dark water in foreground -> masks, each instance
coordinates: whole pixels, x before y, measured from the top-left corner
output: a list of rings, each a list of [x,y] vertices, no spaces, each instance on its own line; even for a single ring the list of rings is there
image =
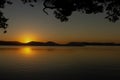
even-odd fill
[[[116,80],[120,80],[120,47],[14,47],[2,47],[1,45],[0,50],[0,80],[111,80],[109,79]]]

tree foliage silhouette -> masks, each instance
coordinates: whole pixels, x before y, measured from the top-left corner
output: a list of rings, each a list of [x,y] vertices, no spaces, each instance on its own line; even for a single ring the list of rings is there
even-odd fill
[[[4,33],[6,33],[6,29],[8,25],[7,23],[8,19],[4,16],[2,11],[0,9],[0,28],[3,28],[4,29]],[[0,8],[4,8],[6,3],[8,4],[12,4],[12,2],[5,0],[0,0]]]
[[[47,14],[48,14],[46,11],[46,9],[53,9],[54,11],[55,16],[56,18],[61,20],[62,21],[68,21],[68,17],[73,13],[71,12],[77,11],[87,14],[94,14],[101,13],[105,13],[108,15],[105,18],[112,22],[117,22],[115,21],[119,20],[120,14],[120,1],[118,0],[42,0],[44,1],[43,3],[44,7],[43,11]],[[40,0],[21,0],[22,2],[27,3],[31,3],[39,1]]]
[[[53,10],[55,17],[61,21],[61,22],[68,21],[69,16],[71,16],[74,11],[76,11],[87,14],[93,14],[102,13],[106,13],[106,15],[105,19],[107,19],[111,22],[117,22],[115,21],[119,20],[120,16],[120,1],[118,0],[21,0],[23,3],[24,4],[28,3],[28,5],[29,3],[31,7],[34,7],[33,3],[37,3],[39,1],[43,1],[43,5],[44,5],[43,11],[48,15],[47,10],[45,9],[49,9]],[[7,19],[4,17],[2,12],[0,10],[0,28],[4,28],[4,30],[7,26],[6,21],[7,23]],[[0,8],[4,8],[5,3],[12,4],[10,1],[6,0],[0,0]]]

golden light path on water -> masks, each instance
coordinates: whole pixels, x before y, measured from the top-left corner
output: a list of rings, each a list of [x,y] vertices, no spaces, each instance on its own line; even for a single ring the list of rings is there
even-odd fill
[[[21,53],[27,56],[31,56],[32,54],[32,48],[28,46],[24,46],[26,47],[23,47],[20,49]]]

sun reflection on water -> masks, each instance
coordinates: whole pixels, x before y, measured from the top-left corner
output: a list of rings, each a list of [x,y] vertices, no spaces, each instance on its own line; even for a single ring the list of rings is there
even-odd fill
[[[31,55],[32,53],[32,49],[29,47],[22,47],[21,51],[22,51],[23,54],[27,55]]]

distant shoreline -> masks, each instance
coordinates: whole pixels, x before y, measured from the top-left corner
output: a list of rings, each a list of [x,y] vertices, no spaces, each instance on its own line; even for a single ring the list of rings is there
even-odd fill
[[[0,46],[69,46],[67,47],[72,46],[78,46],[82,47],[87,46],[120,46],[120,42],[119,44],[115,43],[110,42],[112,43],[108,43],[104,42],[106,43],[98,42],[70,42],[65,44],[61,44],[54,42],[51,41],[47,42],[40,42],[32,41],[28,43],[23,43],[16,41],[0,41]]]

